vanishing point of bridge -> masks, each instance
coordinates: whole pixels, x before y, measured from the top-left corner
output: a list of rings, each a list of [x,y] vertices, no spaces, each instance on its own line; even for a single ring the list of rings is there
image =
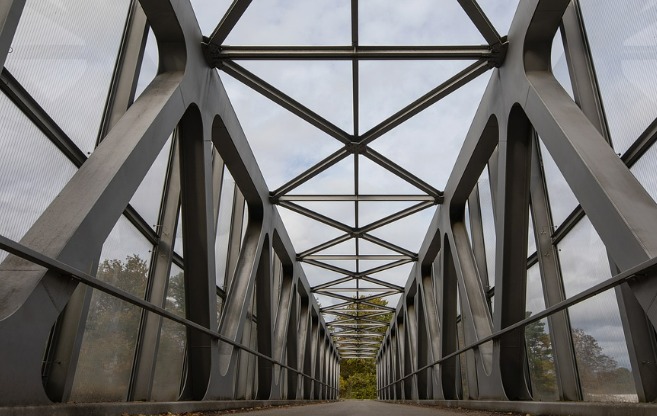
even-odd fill
[[[367,0],[276,1],[130,0],[77,2],[5,0],[0,4],[0,305],[0,415],[95,413],[99,414],[187,412],[340,399],[340,362],[358,359],[375,361],[378,400],[542,414],[652,414],[657,396],[657,184],[655,166],[657,74],[655,67],[657,6],[652,1],[526,0],[505,2],[466,0],[391,2]],[[369,402],[368,411],[405,414],[397,405]],[[360,402],[319,405],[354,413]]]

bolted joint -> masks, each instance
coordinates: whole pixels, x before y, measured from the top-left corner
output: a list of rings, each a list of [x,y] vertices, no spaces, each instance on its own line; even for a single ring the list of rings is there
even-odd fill
[[[212,43],[208,37],[204,36],[201,44],[204,56],[206,61],[210,67],[217,68],[219,69],[222,65],[223,62],[220,57],[221,51],[221,46],[216,44]]]
[[[495,68],[499,68],[504,62],[508,48],[508,41],[506,36],[501,38],[501,41],[491,46],[492,59],[489,61],[489,65]]]
[[[269,202],[273,205],[279,205],[280,203],[280,199],[281,195],[279,195],[272,191],[272,192],[269,193]]]
[[[349,234],[351,238],[362,238],[362,237],[364,234],[365,233],[361,230],[354,228],[347,234]]]
[[[351,154],[362,154],[366,153],[367,145],[357,141],[351,141],[350,143],[345,146],[346,150]]]

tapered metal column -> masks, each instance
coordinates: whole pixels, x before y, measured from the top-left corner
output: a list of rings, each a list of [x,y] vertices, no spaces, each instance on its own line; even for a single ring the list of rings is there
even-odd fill
[[[565,300],[565,293],[559,263],[557,248],[552,243],[552,232],[553,228],[542,166],[540,162],[538,142],[532,150],[531,203],[531,208],[538,260],[545,303],[548,307]],[[582,400],[582,394],[578,379],[577,367],[569,318],[567,311],[562,311],[551,315],[548,319],[551,341],[554,354],[555,369],[557,377],[557,384],[560,400]]]
[[[497,192],[493,194],[496,208],[496,240],[495,307],[493,317],[494,329],[498,331],[525,318],[526,305],[527,245],[529,207],[529,191],[532,141],[531,140],[531,126],[520,107],[514,107],[509,116],[508,132],[502,132],[498,146]],[[499,357],[495,357],[494,366],[500,366],[502,380],[507,398],[513,400],[529,400],[531,396],[524,376],[525,372],[526,356],[524,330],[520,329],[501,338],[498,343],[499,349]]]
[[[257,272],[256,283],[256,304],[258,320],[257,331],[257,339],[258,351],[268,356],[272,356],[273,350],[272,342],[273,338],[272,334],[273,330],[272,311],[272,291],[271,246],[266,238],[266,243],[261,255]],[[273,364],[269,361],[258,357],[258,379],[257,398],[261,400],[266,400],[270,398],[272,388],[273,376]]]
[[[166,300],[177,225],[181,191],[179,139],[175,138],[172,144],[172,154],[169,160],[169,165],[162,203],[162,211],[160,215],[158,231],[160,239],[155,249],[153,265],[151,276],[151,285],[148,295],[148,300],[152,303],[163,308],[166,306]],[[135,400],[150,400],[152,388],[162,323],[162,317],[151,313],[145,313],[142,319],[142,327],[139,339],[135,373],[133,377],[130,397]]]
[[[430,345],[433,341],[429,335],[427,325],[426,299],[420,286],[424,278],[420,274],[419,278],[418,289],[416,296],[417,326],[417,367],[421,368],[433,362],[430,350]],[[432,399],[432,385],[433,369],[431,367],[417,374],[417,384],[418,400]]]
[[[415,303],[415,293],[406,299],[406,330],[407,334],[406,339],[406,373],[409,374],[416,371],[418,367],[418,326]],[[414,375],[406,380],[405,392],[407,399],[418,400],[417,375]]]
[[[285,341],[286,347],[286,358],[287,364],[294,368],[302,370],[303,359],[299,359],[302,348],[298,348],[304,344],[297,339],[300,335],[299,326],[303,319],[301,316],[299,295],[296,284],[291,289],[292,293],[291,300],[291,306],[287,328]],[[302,398],[298,394],[298,390],[301,385],[298,374],[291,371],[287,371],[287,387],[284,397],[288,399],[298,399]]]
[[[189,319],[213,331],[217,327],[215,262],[214,249],[214,213],[212,171],[212,150],[209,139],[209,128],[205,128],[208,136],[204,136],[204,130],[198,110],[191,108],[180,122],[180,161],[182,200],[183,244],[185,256],[185,298],[186,312]],[[197,399],[203,398],[207,392],[212,367],[218,365],[217,344],[216,340],[188,328],[187,333],[188,368],[188,383],[190,383],[192,396]]]
[[[568,7],[563,17],[561,28],[565,51],[575,100],[591,122],[611,145],[611,140],[594,67],[578,2],[573,2]],[[655,333],[639,303],[627,284],[623,284],[615,289],[624,330],[629,357],[632,364],[632,372],[640,402],[653,402],[657,397],[657,357]],[[615,266],[610,258],[611,271],[613,275],[617,274],[621,271]]]
[[[275,359],[284,362],[286,361],[286,347],[288,336],[288,326],[292,314],[297,311],[293,306],[294,303],[292,278],[289,274],[289,266],[286,274],[285,267],[280,271],[282,280],[281,284],[280,299],[279,304],[272,304],[273,308],[277,310],[275,313],[276,320],[273,326],[272,355]],[[284,381],[282,375],[283,370],[278,366],[274,365],[273,370],[270,398],[273,399],[281,398],[284,393],[283,390]],[[296,356],[296,351],[288,351],[288,354]],[[295,366],[292,362],[288,361],[286,365]]]
[[[4,67],[8,53],[9,53],[14,36],[26,2],[26,0],[5,0],[0,7],[0,68]]]
[[[311,324],[309,303],[307,298],[299,293],[300,305],[297,338],[297,344],[298,354],[297,358],[298,366],[305,374],[311,374],[310,359],[308,352],[309,333],[311,332]],[[307,399],[309,392],[306,386],[310,384],[306,381],[309,379],[303,377],[300,375],[295,375],[297,378],[297,382],[296,399]]]

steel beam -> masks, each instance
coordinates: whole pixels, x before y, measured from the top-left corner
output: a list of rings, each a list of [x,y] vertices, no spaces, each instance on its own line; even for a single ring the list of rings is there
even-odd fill
[[[384,248],[412,257],[416,257],[416,254],[408,250],[387,241],[367,233],[363,233],[360,237],[370,242],[378,245]]]
[[[353,237],[349,234],[344,235],[340,236],[314,247],[307,250],[298,254],[297,257],[306,257],[313,254],[324,250],[346,241]]]
[[[359,144],[368,144],[375,140],[405,121],[411,118],[451,93],[463,85],[487,71],[490,67],[489,63],[484,60],[479,60],[429,92],[380,123],[365,133],[360,136]]]
[[[398,255],[307,255],[300,258],[308,260],[371,260],[413,260],[409,256],[403,255]]]
[[[390,289],[386,288],[327,288],[323,289],[314,289],[313,292],[316,293],[328,293],[349,292],[368,292],[377,293],[379,292],[390,293]],[[399,293],[404,290],[397,290],[394,292]]]
[[[233,46],[225,45],[212,56],[212,64],[220,68],[223,61],[228,60],[329,60],[333,61],[340,60],[443,60],[494,60],[498,59],[499,52],[494,51],[487,45],[447,46],[329,46]]]
[[[221,69],[228,74],[263,95],[322,131],[346,145],[350,143],[350,135],[341,129],[266,82],[244,68],[232,61],[227,61],[222,64]]]
[[[241,17],[250,5],[251,0],[234,0],[218,25],[207,40],[207,43],[217,47],[220,47],[228,36],[231,31],[238,22]]]
[[[352,228],[349,226],[331,218],[323,215],[294,203],[290,202],[279,202],[280,206],[307,217],[330,226],[337,229],[348,233],[352,232]]]
[[[272,202],[276,203],[277,198],[289,192],[337,163],[351,154],[346,147],[338,150],[321,161],[317,163],[299,175],[271,193]]]
[[[501,44],[502,40],[499,34],[482,10],[476,0],[459,0],[459,3],[463,9],[485,39],[491,46]]]
[[[435,202],[436,198],[429,195],[327,195],[290,195],[288,194],[277,197],[277,201],[311,201],[330,202],[335,201],[346,202],[350,201],[369,202],[409,201],[414,201]]]
[[[81,151],[73,141],[13,76],[6,68],[3,68],[0,77],[0,89],[35,125],[72,163],[79,167],[87,160],[87,156]]]

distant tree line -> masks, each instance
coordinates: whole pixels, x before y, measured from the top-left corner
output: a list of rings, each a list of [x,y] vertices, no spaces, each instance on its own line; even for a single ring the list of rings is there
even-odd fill
[[[347,399],[376,399],[377,395],[376,386],[376,366],[375,359],[353,358],[342,360],[340,364],[340,397]],[[346,313],[355,317],[362,317],[388,324],[392,318],[392,313],[383,314],[377,315],[370,312],[362,312],[358,311],[356,304],[352,304],[347,307]],[[387,306],[388,302],[384,299],[380,298],[373,298],[367,302],[383,306]],[[367,332],[374,332],[385,333],[387,327],[384,326],[380,327],[367,327]],[[337,321],[348,319],[339,315],[336,319]],[[360,338],[349,338],[356,341]]]
[[[585,396],[607,395],[636,393],[630,369],[619,366],[616,360],[611,356],[604,354],[596,339],[581,328],[572,329],[573,346],[577,361],[577,368],[582,388]],[[534,398],[540,400],[553,400],[558,398],[554,360],[549,334],[546,333],[544,321],[538,321],[526,326],[525,333],[529,369]]]

